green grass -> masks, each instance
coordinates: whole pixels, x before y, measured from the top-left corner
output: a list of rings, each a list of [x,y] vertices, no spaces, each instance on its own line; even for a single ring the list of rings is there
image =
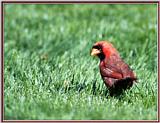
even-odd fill
[[[4,25],[4,118],[7,120],[22,120],[41,119],[58,120],[62,119],[67,120],[69,119],[80,120],[157,120],[157,21],[156,17],[157,8],[156,4],[140,5],[132,4],[134,5],[101,5],[88,4],[60,5],[32,5],[10,4],[5,4]],[[90,49],[95,42],[100,40],[108,40],[113,43],[120,53],[122,57],[131,67],[136,73],[139,79],[138,83],[129,90],[125,92],[125,94],[118,98],[108,96],[107,90],[101,78],[98,67],[99,59],[90,56]]]

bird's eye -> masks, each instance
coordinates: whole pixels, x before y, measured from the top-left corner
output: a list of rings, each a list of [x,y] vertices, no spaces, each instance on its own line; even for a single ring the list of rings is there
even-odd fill
[[[102,49],[98,46],[93,46],[92,48],[100,50],[98,49]]]

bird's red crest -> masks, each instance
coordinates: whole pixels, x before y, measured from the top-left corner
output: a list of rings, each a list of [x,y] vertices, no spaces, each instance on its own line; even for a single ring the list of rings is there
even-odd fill
[[[102,49],[104,54],[106,57],[110,57],[111,54],[115,53],[119,55],[119,54],[115,48],[114,48],[112,44],[106,41],[100,41],[94,44],[95,45],[101,46]]]

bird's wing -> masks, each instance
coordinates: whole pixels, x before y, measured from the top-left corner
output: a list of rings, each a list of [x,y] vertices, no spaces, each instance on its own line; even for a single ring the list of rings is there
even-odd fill
[[[117,79],[122,79],[123,77],[122,73],[111,69],[107,67],[101,67],[100,71],[102,76],[105,77]]]
[[[109,78],[119,79],[132,78],[134,77],[134,73],[133,72],[129,67],[121,58],[116,58],[114,55],[111,59],[106,62],[105,61],[105,66],[101,66],[101,72],[102,76],[111,77]]]

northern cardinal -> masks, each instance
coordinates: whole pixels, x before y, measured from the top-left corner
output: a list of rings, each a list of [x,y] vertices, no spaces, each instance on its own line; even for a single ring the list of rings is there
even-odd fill
[[[120,95],[123,91],[124,90],[129,89],[137,79],[137,78],[135,74],[132,70],[121,58],[118,52],[113,46],[110,42],[106,41],[100,41],[96,43],[95,43],[92,48],[91,51],[91,55],[94,56],[98,56],[100,60],[100,62],[99,67],[101,76],[105,84],[109,89],[110,94],[111,96],[116,95]]]

